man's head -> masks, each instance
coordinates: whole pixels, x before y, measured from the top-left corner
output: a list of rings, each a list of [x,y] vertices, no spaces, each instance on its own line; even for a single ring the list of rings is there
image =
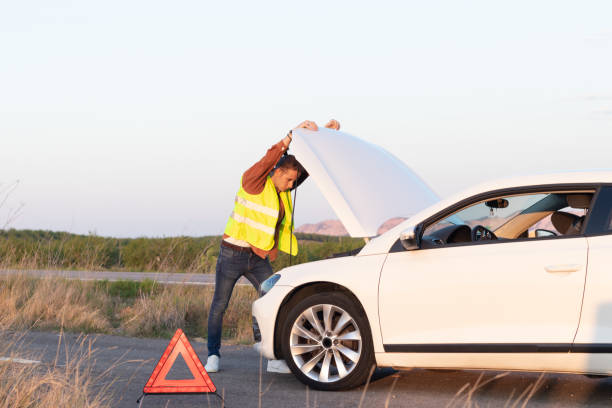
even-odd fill
[[[281,192],[286,191],[292,188],[297,180],[304,170],[302,166],[293,155],[284,155],[280,159],[275,168],[271,178],[277,190]]]

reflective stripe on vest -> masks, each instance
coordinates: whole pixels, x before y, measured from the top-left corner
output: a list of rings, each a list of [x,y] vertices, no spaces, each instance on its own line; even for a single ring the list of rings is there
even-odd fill
[[[239,223],[245,223],[254,228],[262,231],[270,235],[274,235],[275,230],[273,227],[269,227],[254,220],[243,216],[234,212],[229,216]]]
[[[278,211],[264,206],[248,200],[242,197],[236,196],[234,201],[246,207],[265,214],[276,217],[278,216]]]

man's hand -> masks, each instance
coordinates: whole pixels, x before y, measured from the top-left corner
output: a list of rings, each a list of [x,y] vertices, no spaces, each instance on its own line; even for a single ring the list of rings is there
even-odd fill
[[[295,129],[302,128],[314,131],[318,131],[318,127],[315,122],[306,120],[301,123],[294,128]],[[289,145],[291,143],[292,137],[291,130],[288,135],[283,139],[283,143],[286,149]]]
[[[331,120],[325,125],[325,127],[330,129],[339,130],[340,128],[340,124],[337,120],[333,119],[329,119]]]
[[[304,121],[297,126],[296,125],[295,129],[300,128],[309,129],[307,130],[317,131],[318,129],[318,127],[316,123],[315,122],[306,120],[307,121]]]

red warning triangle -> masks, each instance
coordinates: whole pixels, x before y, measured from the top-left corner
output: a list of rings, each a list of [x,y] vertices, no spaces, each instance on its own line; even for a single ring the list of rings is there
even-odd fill
[[[162,393],[166,394],[173,393],[208,393],[215,392],[216,388],[198,357],[181,329],[177,330],[152,373],[143,390],[143,394]],[[192,375],[194,379],[174,380],[168,380],[166,377],[179,355],[181,354]]]

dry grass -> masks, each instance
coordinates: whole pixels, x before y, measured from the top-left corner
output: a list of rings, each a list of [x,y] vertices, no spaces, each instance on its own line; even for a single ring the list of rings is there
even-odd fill
[[[18,361],[0,361],[0,408],[19,408],[42,407],[72,408],[76,407],[91,408],[104,408],[112,406],[111,401],[113,396],[109,389],[113,382],[108,382],[110,369],[99,375],[94,374],[95,354],[92,350],[92,342],[84,336],[79,343],[73,347],[65,346],[66,360],[59,364],[57,357],[53,364],[24,364]],[[4,333],[0,339],[0,355],[12,358],[24,358],[24,353],[21,346],[22,342],[19,337]],[[58,357],[61,346],[61,336],[58,344]],[[102,387],[95,385],[105,383]],[[33,359],[37,356],[28,356]]]
[[[177,328],[182,328],[190,336],[206,337],[208,312],[214,289],[209,286],[165,285],[130,282],[107,282],[75,281],[58,278],[34,278],[23,275],[13,275],[0,280],[0,330],[59,329],[87,333],[109,333],[121,335],[156,337],[170,337]],[[225,340],[241,343],[250,343],[252,339],[251,303],[256,297],[255,289],[247,286],[237,286],[225,315],[223,336]]]
[[[169,336],[178,328],[182,328],[195,335],[206,337],[206,329],[210,303],[215,289],[210,286],[196,286],[166,285],[158,294],[151,296],[143,294],[139,295],[133,304],[122,309],[119,315],[122,322],[121,328],[123,333],[133,336],[145,336],[166,331]],[[251,303],[256,299],[256,292],[252,287],[237,286],[224,317],[223,331],[223,337],[241,343],[252,343]]]
[[[102,311],[108,306],[110,299],[99,292],[88,290],[87,284],[59,279],[39,279],[29,278],[23,275],[17,275],[0,281],[0,328],[9,329],[52,329],[59,328],[65,325],[69,330],[88,332],[108,332],[112,326]]]
[[[474,384],[467,383],[457,391],[455,395],[446,406],[446,408],[456,407],[460,406],[464,408],[477,408],[480,406],[476,401],[476,395],[489,384],[494,382],[510,374],[509,372],[503,372],[483,381],[485,372],[481,372]],[[545,373],[543,372],[534,383],[529,384],[521,393],[518,397],[514,398],[514,389],[510,394],[503,407],[506,408],[525,408],[535,394],[543,386]]]

